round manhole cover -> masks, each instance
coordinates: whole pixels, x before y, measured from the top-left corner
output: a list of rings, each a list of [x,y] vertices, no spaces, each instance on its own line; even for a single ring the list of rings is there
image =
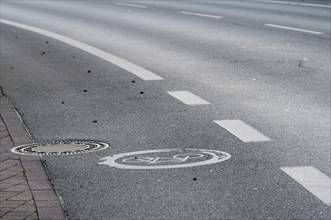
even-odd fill
[[[28,155],[37,155],[41,156],[46,155],[68,155],[84,153],[95,151],[107,148],[109,145],[106,143],[97,141],[87,140],[57,140],[55,141],[46,142],[40,143],[34,143],[15,147],[12,150],[13,153]]]

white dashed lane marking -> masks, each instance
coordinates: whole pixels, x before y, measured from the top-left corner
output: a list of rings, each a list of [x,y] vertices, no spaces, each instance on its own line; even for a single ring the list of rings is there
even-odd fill
[[[147,8],[147,6],[134,4],[128,3],[115,3],[118,5],[131,7],[142,8]]]
[[[27,30],[49,37],[57,40],[77,48],[87,52],[93,55],[103,59],[128,71],[140,78],[144,80],[162,80],[163,78],[143,68],[124,59],[116,56],[105,51],[99,49],[87,44],[70,38],[62,35],[38,28],[23,24],[11,21],[0,19],[0,22],[6,24]]]
[[[314,31],[303,29],[290,27],[278,25],[272,24],[265,24],[265,26],[273,27],[283,29],[289,30],[302,32],[314,34],[321,35],[325,33]]]
[[[192,12],[182,11],[179,13],[185,14],[199,16],[213,18],[220,19],[224,17],[221,16],[206,14],[196,13]]]
[[[209,102],[195,95],[188,91],[169,91],[168,94],[174,97],[184,103],[188,105],[203,105],[210,104]]]
[[[327,205],[331,207],[331,180],[328,176],[321,172],[317,169],[313,167],[282,167],[281,169],[292,178],[295,180],[311,193]]]
[[[262,134],[261,133],[250,126],[246,124],[240,120],[214,120],[215,124],[216,123],[241,140],[246,143],[253,142],[261,142],[270,141],[270,139]]]

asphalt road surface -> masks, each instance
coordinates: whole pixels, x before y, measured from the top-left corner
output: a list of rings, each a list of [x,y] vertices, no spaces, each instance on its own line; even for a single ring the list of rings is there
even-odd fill
[[[330,178],[330,1],[306,1],[302,3],[278,1],[117,1],[27,1],[1,1],[1,87],[18,110],[35,142],[55,140],[96,140],[108,143],[109,147],[103,150],[83,154],[43,157],[52,182],[63,203],[68,219],[284,219],[331,219]],[[165,153],[159,149],[176,149]],[[138,154],[122,154],[145,150]],[[111,161],[114,155],[120,159]]]

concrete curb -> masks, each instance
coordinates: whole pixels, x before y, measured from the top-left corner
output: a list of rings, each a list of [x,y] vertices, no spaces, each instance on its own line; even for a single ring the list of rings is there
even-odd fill
[[[15,146],[32,143],[32,139],[20,117],[11,103],[6,97],[0,94],[1,135],[0,143],[1,156],[0,165],[0,198],[1,196],[0,205],[1,209],[0,214],[0,219],[20,219],[59,220],[66,220],[60,201],[51,183],[39,156],[32,156],[16,155],[9,150]]]

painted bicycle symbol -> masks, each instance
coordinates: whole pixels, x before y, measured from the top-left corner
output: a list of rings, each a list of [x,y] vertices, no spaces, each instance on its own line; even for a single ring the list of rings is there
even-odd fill
[[[186,162],[187,160],[191,160],[204,157],[206,155],[200,154],[192,154],[186,153],[188,154],[179,154],[175,155],[172,157],[134,157],[126,158],[121,161],[125,162],[142,163],[147,163],[152,164],[166,162],[176,162],[174,163]]]
[[[115,167],[121,169],[165,169],[178,168],[193,167],[197,166],[213,164],[221,162],[229,159],[231,155],[225,152],[215,150],[199,149],[157,149],[157,150],[135,151],[137,152],[124,153],[106,157],[99,159],[103,161],[98,163],[101,165],[107,165],[111,167]]]

